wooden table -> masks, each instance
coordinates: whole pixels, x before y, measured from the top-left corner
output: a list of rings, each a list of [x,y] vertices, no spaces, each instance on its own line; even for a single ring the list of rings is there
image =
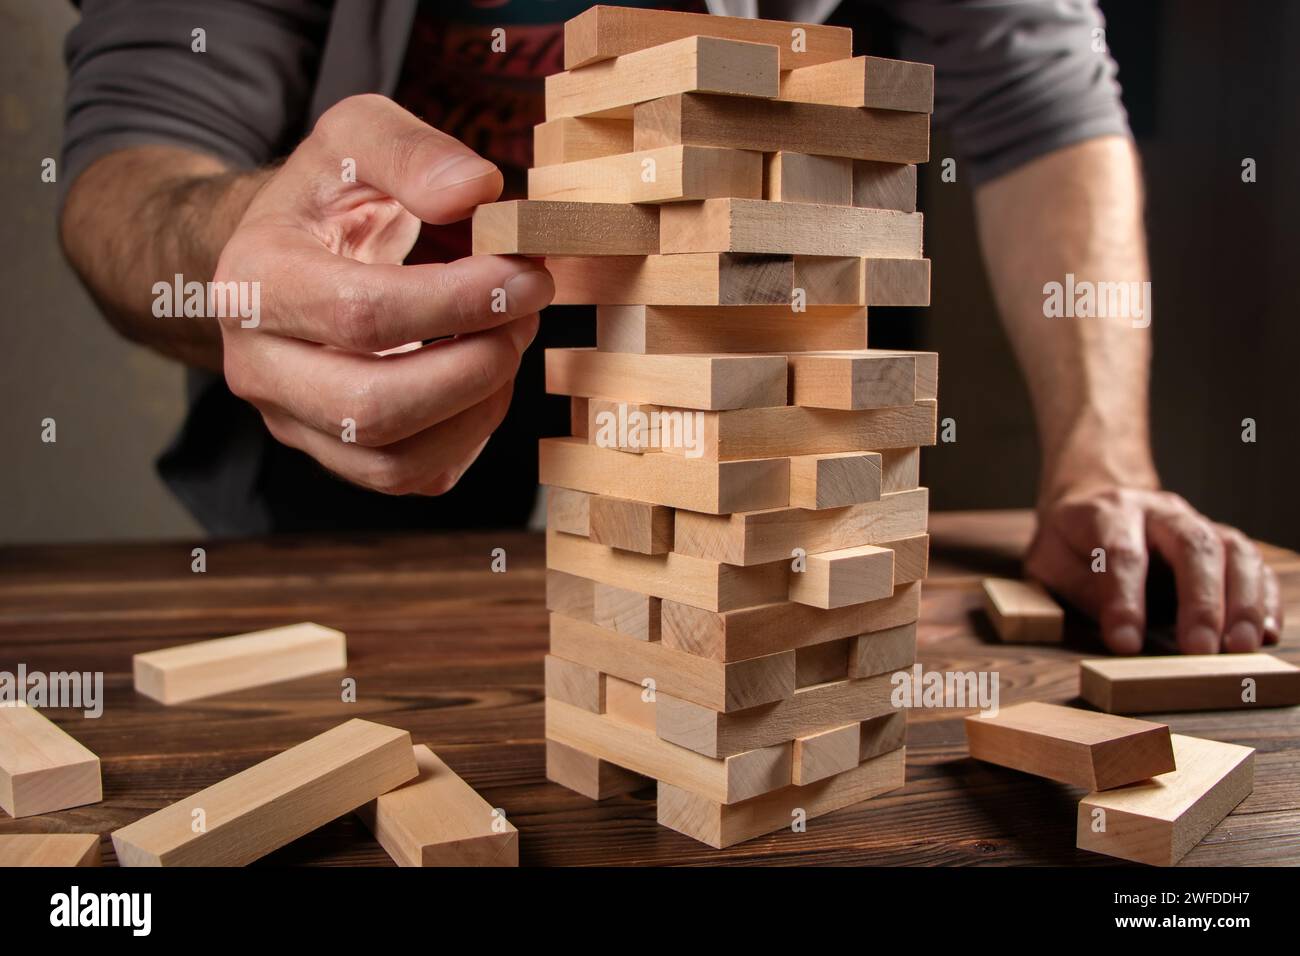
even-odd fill
[[[427,536],[269,539],[207,544],[207,572],[191,572],[193,543],[0,548],[0,669],[104,671],[105,711],[97,720],[73,711],[51,711],[56,720],[102,758],[105,800],[98,805],[17,821],[0,816],[0,832],[112,830],[354,716],[409,728],[415,741],[427,743],[520,828],[523,864],[1100,864],[1108,860],[1074,849],[1076,790],[969,760],[960,718],[971,711],[921,710],[910,714],[906,789],[811,822],[805,834],[783,832],[718,852],[655,824],[654,789],[596,804],[544,780],[542,657],[547,644],[542,536],[505,532]],[[978,609],[981,576],[1014,574],[1032,525],[1025,512],[938,513],[932,517],[933,557],[923,608],[921,661],[929,671],[997,670],[1003,705],[1027,698],[1066,703],[1077,694],[1077,658],[1097,653],[1088,635],[1062,649],[999,646]],[[345,630],[358,702],[341,701],[341,675],[327,675],[167,709],[132,692],[132,653],[306,619]],[[1185,860],[1188,864],[1300,864],[1300,708],[1168,716],[1174,731],[1250,745],[1258,749],[1255,792]],[[390,865],[387,856],[355,818],[346,816],[266,859],[277,864]],[[1266,556],[1282,576],[1291,622],[1279,655],[1300,662],[1300,555],[1269,547]],[[491,572],[491,552],[506,549],[507,572]]]

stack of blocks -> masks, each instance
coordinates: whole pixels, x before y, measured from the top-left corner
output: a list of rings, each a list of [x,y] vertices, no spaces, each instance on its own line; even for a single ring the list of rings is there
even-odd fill
[[[905,715],[891,704],[891,673],[914,664],[921,581],[928,565],[927,490],[918,485],[919,447],[935,441],[937,370],[935,354],[867,349],[867,307],[929,304],[929,262],[922,257],[922,217],[915,211],[916,165],[927,159],[934,72],[926,65],[854,56],[846,28],[597,6],[565,25],[565,71],[546,82],[547,122],[537,126],[528,200],[484,205],[474,215],[475,253],[545,256],[561,303],[597,305],[597,348],[547,351],[547,392],[572,396],[572,436],[541,441],[539,475],[548,488],[547,575],[551,654],[546,659],[547,773],[552,780],[597,800],[657,781],[659,823],[719,848],[769,833],[903,786]]]

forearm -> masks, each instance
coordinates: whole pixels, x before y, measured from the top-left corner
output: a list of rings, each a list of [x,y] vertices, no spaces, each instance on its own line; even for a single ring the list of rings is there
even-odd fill
[[[215,319],[178,314],[161,318],[154,315],[154,285],[161,281],[171,284],[178,273],[186,281],[207,282],[212,278],[221,250],[269,172],[233,173],[215,158],[181,149],[151,145],[110,153],[92,164],[71,187],[59,227],[65,253],[110,324],[123,336],[191,366],[220,371],[222,367],[221,337]]]
[[[1159,485],[1150,453],[1148,388],[1151,345],[1148,313],[1139,315],[1143,299],[1130,300],[1128,315],[1104,317],[1048,317],[1046,283],[1065,284],[1072,273],[1075,283],[1137,283],[1140,290],[1149,277],[1142,217],[1142,186],[1136,154],[1129,140],[1110,136],[1061,149],[984,185],[975,193],[981,243],[1001,317],[1026,378],[1033,405],[1043,459],[1039,491],[1040,505],[1070,492],[1113,485],[1151,489]]]

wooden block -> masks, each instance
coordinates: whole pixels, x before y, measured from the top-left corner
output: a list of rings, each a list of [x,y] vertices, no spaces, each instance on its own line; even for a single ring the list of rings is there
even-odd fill
[[[1006,643],[1060,643],[1063,639],[1064,612],[1040,584],[1032,581],[987,578],[982,581],[985,610],[1001,640]]]
[[[755,199],[722,198],[665,205],[660,209],[660,251],[665,254],[725,252],[844,257],[918,258],[922,255],[922,214],[841,205],[777,202]]]
[[[863,207],[897,210],[901,212],[911,213],[916,211],[917,187],[917,167],[913,164],[884,163],[867,160],[852,161],[852,205]]]
[[[795,738],[793,742],[793,767],[792,780],[795,785],[803,786],[852,769],[859,765],[860,727],[858,721]]]
[[[564,68],[569,70],[696,35],[775,45],[780,51],[780,69],[785,70],[852,56],[852,37],[850,28],[660,10],[597,5],[565,23]]]
[[[536,125],[533,130],[534,166],[549,166],[633,152],[633,129],[631,119],[619,119],[584,117],[563,117]]]
[[[550,615],[550,647],[552,654],[634,683],[640,683],[647,678],[654,679],[658,699],[670,694],[714,712],[730,713],[785,698],[794,692],[794,652],[787,651],[733,664],[725,664],[693,656],[655,642],[635,641],[609,630],[559,615]]]
[[[905,751],[900,749],[867,761],[849,771],[803,787],[792,786],[737,804],[725,805],[662,781],[658,784],[657,809],[659,823],[716,848],[725,848],[761,835],[790,827],[796,810],[801,810],[800,819],[809,820],[904,786]]]
[[[605,713],[609,718],[623,722],[653,733],[655,729],[655,702],[652,690],[647,686],[618,678],[611,675],[603,675],[606,684],[605,693],[606,706]]]
[[[418,772],[409,732],[355,718],[114,832],[112,838],[119,862],[122,866],[244,866],[416,777]],[[204,820],[206,829],[196,829],[195,820]]]
[[[664,404],[693,409],[728,409],[754,406],[785,405],[787,388],[787,362],[784,356],[754,355],[632,355],[585,348],[551,349],[545,351],[546,391],[552,394],[579,395],[637,403]]]
[[[798,688],[775,702],[735,712],[722,713],[676,695],[661,685],[656,697],[656,729],[659,737],[707,756],[719,758],[789,740],[830,726],[877,717],[892,711],[890,674],[860,680],[848,680]]]
[[[870,349],[872,355],[910,357],[914,362],[916,371],[915,390],[915,400],[935,400],[938,396],[938,355],[934,352],[904,351],[902,350]]]
[[[591,622],[594,614],[594,594],[595,582],[556,570],[546,570],[546,606],[548,610],[564,614],[568,616]]]
[[[637,150],[679,145],[704,145],[769,153],[777,150],[906,164],[927,162],[929,155],[929,118],[926,114],[687,93],[663,97],[636,106],[634,113],[634,146]]]
[[[667,507],[639,501],[598,495],[591,498],[590,537],[594,542],[611,547],[650,555],[667,553],[672,550],[674,517],[673,510]]]
[[[860,722],[859,762],[862,762],[905,746],[907,715],[905,710],[897,710],[891,713]]]
[[[918,489],[919,482],[920,448],[904,448],[902,449],[885,449],[880,452],[882,461],[882,478],[881,489],[882,495]]]
[[[100,834],[43,833],[39,834],[0,834],[0,868],[31,867],[94,867],[102,865]]]
[[[860,545],[882,543],[926,532],[928,520],[928,488],[921,488],[881,495],[879,501],[820,511],[790,508],[708,515],[684,509],[675,513],[674,548],[675,552],[734,565],[747,566],[791,559],[794,548],[802,548],[810,554]]]
[[[880,546],[892,549],[894,556],[894,584],[898,585],[923,580],[928,574],[929,534],[921,534],[885,542]]]
[[[609,762],[548,738],[546,742],[546,775],[547,779],[593,800],[603,800],[616,795],[633,792],[650,785],[653,781]]]
[[[516,828],[423,744],[413,748],[419,776],[362,807],[356,812],[399,867],[518,867],[519,835]]]
[[[732,662],[794,648],[799,648],[894,627],[917,620],[920,606],[920,584],[897,587],[891,598],[829,611],[813,608],[793,602],[776,603],[732,612],[714,613],[674,602],[663,602],[661,610],[662,641],[665,645],[713,660]]]
[[[861,260],[862,266],[862,281],[861,301],[871,306],[928,306],[930,302],[930,290],[931,268],[930,260],[921,258],[865,258]]]
[[[849,677],[848,668],[849,647],[851,639],[841,639],[795,649],[796,673],[796,687],[805,687],[828,682],[845,680]]]
[[[133,655],[134,690],[163,704],[170,705],[342,669],[346,666],[346,639],[342,632],[311,623],[302,623]]]
[[[971,757],[1091,790],[1106,790],[1174,770],[1175,763],[1166,725],[1038,702],[1027,702],[1003,708],[991,717],[987,712],[964,718]]]
[[[588,493],[561,487],[548,487],[546,491],[547,516],[546,527],[550,530],[586,537],[590,535],[590,503],[592,496]]]
[[[659,450],[661,445],[658,425],[662,412],[658,405],[592,398],[583,400],[587,405],[587,422],[584,430],[590,443],[603,448],[611,448],[625,453],[638,454]]]
[[[588,436],[587,424],[588,418],[588,399],[575,396],[570,398],[570,432],[572,436],[584,438]]]
[[[760,153],[691,146],[668,146],[612,156],[532,168],[528,172],[528,199],[594,203],[656,203],[732,196],[758,198],[762,190],[762,158]]]
[[[710,461],[784,457],[852,451],[879,451],[892,448],[907,448],[935,444],[938,407],[933,400],[921,400],[910,406],[852,410],[781,406],[703,412],[702,456]]]
[[[1178,769],[1118,789],[1091,793],[1080,802],[1077,823],[1077,847],[1131,861],[1162,866],[1174,866],[1254,790],[1254,748],[1172,734],[1172,746]]]
[[[1091,704],[1108,713],[1145,713],[1289,706],[1300,704],[1300,668],[1269,654],[1182,655],[1167,657],[1114,658],[1080,661],[1080,695]]]
[[[597,714],[604,712],[605,704],[603,674],[576,662],[548,654],[544,658],[544,688],[546,697],[556,699]]]
[[[660,635],[661,599],[626,589],[600,583],[594,583],[594,614],[591,622],[599,626],[642,641],[659,641]]]
[[[806,570],[801,572],[791,571],[789,593],[790,601],[826,609],[839,608],[884,598],[893,594],[894,554],[892,550],[871,545],[864,545],[806,556]]]
[[[778,72],[779,51],[772,45],[697,35],[685,37],[614,57],[579,70],[556,73],[545,77],[545,107],[547,120],[568,116],[609,116],[629,119],[635,104],[677,93],[700,92],[738,96],[775,97],[779,91]]]
[[[639,255],[659,253],[658,208],[615,203],[532,200],[516,200],[479,205],[473,213],[473,255],[480,255]]]
[[[729,352],[734,353],[824,351],[864,349],[867,339],[867,309],[859,306],[816,306],[795,314],[788,304],[769,306],[689,306],[601,305],[597,311],[597,346],[601,351],[655,354]]]
[[[553,257],[545,261],[557,287],[553,304],[700,306],[780,305],[789,310],[795,284],[793,259],[779,255],[706,254],[630,257],[575,258]]]
[[[553,438],[540,441],[539,473],[541,483],[617,497],[632,498],[678,508],[714,514],[787,506],[789,499],[789,459],[718,462],[665,454],[629,455],[588,444],[581,439]]]
[[[791,778],[791,744],[786,742],[724,759],[709,758],[659,739],[654,732],[621,720],[597,715],[548,699],[546,703],[546,733],[548,738],[657,780],[665,780],[723,803],[733,803],[789,785]]]
[[[779,100],[847,107],[861,107],[922,113],[932,113],[934,67],[928,64],[866,56],[859,56],[790,70],[781,76]]]
[[[853,169],[852,160],[842,157],[808,155],[781,150],[765,155],[763,198],[772,202],[853,205]]]
[[[854,352],[793,354],[788,357],[790,404],[802,406],[850,410],[910,406],[916,401],[917,362],[914,357],[861,350]]]
[[[33,707],[8,705],[0,707],[0,807],[12,817],[26,817],[100,802],[102,798],[100,759]]]
[[[799,456],[790,458],[790,502],[792,507],[810,509],[836,508],[879,500],[881,492],[881,455],[873,452],[846,452],[835,454]]]
[[[891,673],[910,668],[916,660],[917,634],[917,622],[911,622],[875,632],[856,636],[848,639],[848,659],[846,676],[852,678],[864,678],[880,674]]]

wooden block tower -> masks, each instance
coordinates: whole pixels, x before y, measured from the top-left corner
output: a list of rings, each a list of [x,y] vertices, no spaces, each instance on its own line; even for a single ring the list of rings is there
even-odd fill
[[[918,484],[919,448],[936,438],[936,355],[867,349],[867,307],[929,304],[929,262],[922,257],[922,216],[916,212],[916,163],[927,160],[933,72],[928,65],[852,56],[851,32],[844,28],[597,6],[566,24],[565,71],[546,80],[547,122],[537,126],[528,200],[481,206],[474,218],[475,253],[545,256],[561,303],[597,305],[597,348],[547,351],[547,391],[572,397],[572,435],[541,441],[539,473],[548,490],[547,560],[551,651],[545,662],[548,777],[596,800],[657,781],[659,823],[719,848],[779,830],[903,786],[905,714],[891,706],[891,674],[914,663],[921,582],[927,568],[927,490]]]

